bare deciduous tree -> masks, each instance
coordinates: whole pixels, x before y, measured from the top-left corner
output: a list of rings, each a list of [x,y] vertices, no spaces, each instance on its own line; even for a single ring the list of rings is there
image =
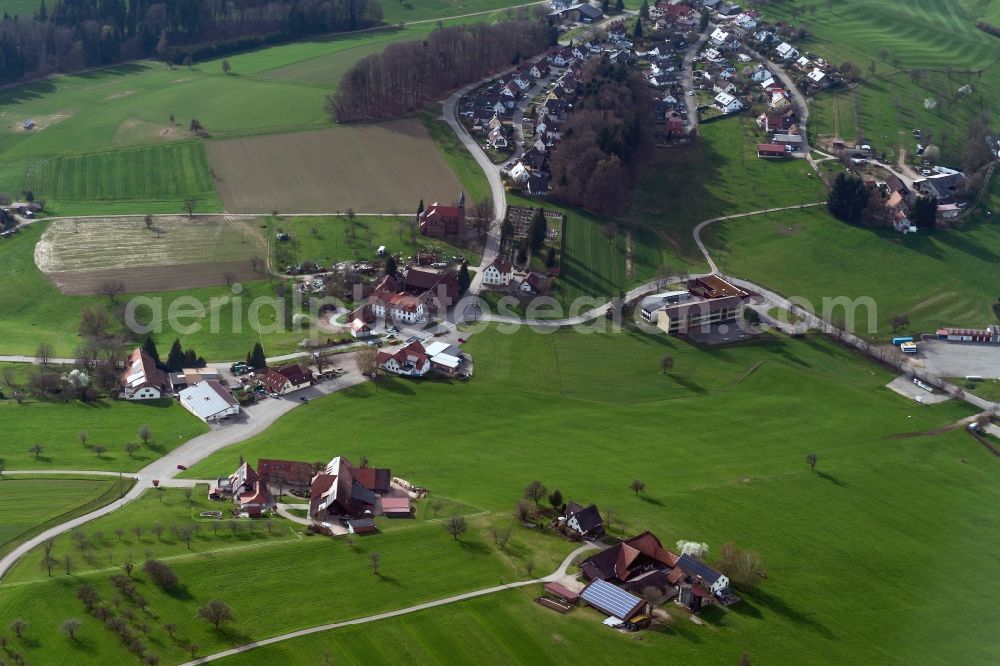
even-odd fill
[[[453,516],[447,520],[444,524],[446,531],[457,541],[459,537],[467,531],[467,523],[464,516]]]
[[[98,293],[109,298],[112,303],[116,302],[117,296],[124,292],[126,287],[124,282],[120,280],[108,280],[100,284],[98,289]]]
[[[210,623],[218,631],[224,623],[234,620],[231,608],[224,602],[217,600],[211,600],[204,606],[198,609],[198,617]]]
[[[629,488],[635,493],[636,497],[639,493],[644,491],[646,486],[644,482],[638,479],[635,479],[630,483]]]
[[[815,453],[808,453],[805,458],[806,461],[810,468],[813,472],[818,461],[818,455]]]

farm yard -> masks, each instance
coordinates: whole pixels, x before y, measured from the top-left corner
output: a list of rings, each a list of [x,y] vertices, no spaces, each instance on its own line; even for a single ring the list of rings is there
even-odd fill
[[[295,213],[320,213],[353,209],[357,212],[380,213],[415,211],[419,200],[451,202],[458,198],[461,186],[419,121],[412,119],[369,125],[347,125],[319,131],[211,142],[207,144],[209,161],[216,176],[216,184],[226,209],[231,212],[259,212],[273,209]]]
[[[727,614],[706,614],[707,630],[679,620],[672,628],[644,635],[652,663],[667,654],[678,659],[705,661],[705,631],[711,631],[712,663],[728,663],[744,649],[756,658],[780,653],[806,663],[844,663],[856,654],[890,651],[905,661],[992,661],[996,646],[971,640],[988,626],[987,598],[948,601],[919,583],[928,569],[960,556],[956,585],[963,587],[997,566],[977,544],[995,532],[991,518],[1000,491],[990,471],[995,459],[961,428],[937,430],[970,412],[959,402],[922,407],[883,388],[893,376],[818,336],[797,340],[773,338],[737,347],[698,349],[678,340],[639,334],[520,333],[510,336],[487,330],[467,343],[477,362],[477,381],[466,386],[385,379],[318,400],[280,419],[268,432],[210,457],[183,475],[198,479],[226,471],[241,452],[248,459],[277,454],[304,461],[322,455],[327,445],[301,436],[302,432],[336,427],[346,445],[339,453],[392,461],[394,474],[420,480],[436,494],[457,498],[505,517],[531,478],[616,512],[616,535],[650,529],[669,544],[682,537],[708,541],[714,554],[729,539],[762,553],[769,577]],[[598,626],[599,616],[583,611],[563,618],[552,615],[532,635],[549,642],[555,634],[572,643],[576,623],[586,624],[595,650],[615,649],[622,637]],[[607,454],[609,441],[641,442],[643,455],[598,467],[588,462]],[[499,446],[482,448],[476,427],[453,414],[487,414],[501,404],[509,416],[482,423]],[[337,654],[338,632],[290,643]],[[842,594],[844,578],[871,592],[863,609]],[[479,626],[476,611],[453,606],[455,626]],[[355,629],[362,645],[385,633],[387,624]],[[706,426],[705,410],[724,401],[727,416]],[[675,370],[663,375],[656,362],[665,352],[675,356]],[[646,481],[646,493],[636,496],[627,489],[633,477]],[[803,458],[810,449],[819,453],[820,463],[812,473]],[[573,454],[552,445],[572,431]],[[364,435],[374,422],[383,425],[377,442]],[[397,418],[400,397],[406,399],[409,417],[403,422]],[[915,628],[930,625],[942,630],[933,637]],[[649,414],[670,413],[669,426]],[[851,557],[862,541],[866,557]],[[881,534],[876,545],[861,535]],[[960,542],[942,550],[941,539]],[[284,654],[276,646],[263,654]]]
[[[35,263],[65,294],[88,295],[99,293],[102,284],[110,280],[121,280],[129,293],[212,286],[229,282],[258,280],[266,275],[266,246],[254,221],[230,217],[212,217],[158,216],[147,226],[142,217],[121,217],[79,220],[65,219],[52,221],[35,247]],[[255,271],[249,260],[255,257],[260,260]]]

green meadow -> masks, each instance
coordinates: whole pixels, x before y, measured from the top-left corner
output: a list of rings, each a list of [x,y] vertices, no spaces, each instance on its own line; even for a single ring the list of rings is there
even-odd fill
[[[139,563],[132,577],[149,604],[147,611],[137,611],[133,626],[145,623],[144,645],[166,663],[184,662],[187,643],[196,642],[201,655],[312,623],[345,620],[525,577],[522,558],[539,549],[538,566],[551,570],[572,548],[569,543],[547,540],[534,533],[515,537],[503,554],[477,529],[455,542],[436,521],[415,520],[389,526],[378,536],[353,539],[306,536],[304,528],[280,519],[272,523],[199,518],[201,511],[227,509],[224,504],[207,500],[202,486],[188,499],[182,490],[148,491],[135,503],[81,529],[86,545],[81,549],[75,537],[60,536],[52,551],[61,564],[49,576],[38,553],[20,563],[0,587],[0,595],[5,601],[0,620],[6,627],[14,617],[28,618],[32,626],[24,641],[12,641],[10,648],[24,653],[31,662],[44,663],[71,657],[85,664],[99,664],[126,658],[118,639],[87,613],[73,595],[82,583],[94,584],[105,603],[115,595],[108,579],[130,557]],[[196,608],[213,598],[232,605],[235,621],[219,633],[195,618]],[[180,587],[163,593],[139,569],[148,556],[167,562],[178,574]],[[79,642],[70,642],[51,630],[67,617],[77,617],[83,621]],[[199,526],[189,546],[178,529]],[[380,566],[377,575],[370,567],[371,552],[379,552]],[[300,584],[288,584],[289,565],[293,563]],[[253,594],[242,593],[250,579],[260,588]],[[167,623],[179,626],[173,637],[163,628]],[[67,554],[72,565],[68,575],[63,566]],[[318,590],[337,591],[331,594],[317,594]]]
[[[105,505],[117,498],[132,485],[130,479],[125,483],[113,477],[60,476],[8,475],[0,477],[0,553],[4,553],[18,543],[43,530],[77,516]]]
[[[253,301],[259,297],[275,300],[275,283],[260,281],[242,284],[243,291],[236,296],[226,285],[187,290],[183,292],[170,291],[142,293],[153,306],[143,305],[136,309],[136,319],[150,327],[158,344],[165,352],[176,337],[186,348],[191,347],[208,360],[233,360],[243,358],[257,340],[262,338],[268,355],[286,353],[309,334],[283,324],[275,308],[268,304],[253,309],[264,333],[260,335],[248,325]],[[56,356],[72,357],[82,341],[78,333],[81,309],[95,305],[110,307],[108,299],[99,297],[68,296],[61,293],[33,262],[34,248],[46,225],[44,222],[27,227],[13,237],[0,242],[0,323],[5,335],[1,348],[4,353],[33,355],[41,342],[52,344]],[[175,331],[169,322],[172,307],[177,314],[188,310],[187,306],[177,301],[182,295],[189,304],[193,298],[201,309],[192,317],[180,316],[175,320],[187,329]]]
[[[958,164],[968,121],[980,113],[996,117],[1000,88],[1000,71],[996,66],[996,38],[977,29],[974,22],[983,16],[997,22],[996,4],[986,0],[918,1],[900,4],[883,0],[844,0],[833,3],[817,1],[809,4],[809,13],[798,19],[791,17],[792,3],[770,3],[765,11],[767,18],[807,24],[812,38],[796,45],[838,64],[849,59],[861,65],[865,79],[859,87],[837,94],[821,93],[811,102],[813,110],[809,129],[812,134],[838,135],[850,140],[863,135],[878,149],[897,155],[900,147],[912,153],[916,144],[909,131],[919,128],[942,148],[943,161]],[[957,92],[966,83],[972,86],[971,95]],[[937,105],[926,109],[924,99],[933,98]],[[873,74],[868,69],[871,62],[876,66]]]
[[[940,430],[970,412],[962,403],[920,406],[883,388],[892,375],[815,335],[798,341],[771,337],[743,346],[698,350],[679,340],[635,332],[616,334],[553,333],[504,335],[493,330],[475,335],[467,345],[478,366],[472,383],[410,382],[385,379],[309,403],[284,417],[265,433],[210,457],[184,475],[200,479],[230,470],[240,460],[276,455],[305,460],[343,454],[355,459],[362,455],[437,493],[507,516],[527,482],[536,478],[570,498],[615,511],[618,534],[651,529],[669,546],[679,539],[706,540],[714,552],[729,540],[761,552],[769,576],[757,589],[745,592],[745,603],[724,613],[707,613],[708,627],[696,627],[682,618],[671,629],[643,634],[643,649],[631,648],[641,663],[661,663],[664,657],[707,663],[732,663],[744,649],[756,659],[793,659],[799,663],[847,663],[866,653],[885,663],[981,663],[997,657],[993,643],[976,639],[994,629],[987,595],[943,597],[925,584],[927,568],[952,566],[954,589],[972,589],[997,566],[980,544],[998,537],[991,515],[1000,490],[993,476],[994,457],[960,429]],[[592,641],[591,654],[615,650],[624,639],[600,626],[596,613],[535,614],[519,601],[515,613],[526,617],[509,628],[540,641],[539,648],[496,657],[519,663],[572,660],[556,649],[561,642]],[[441,623],[476,640],[492,641],[482,618],[505,613],[457,607],[400,621]],[[301,645],[314,660],[340,643],[337,632],[264,651],[256,664]],[[354,629],[362,645],[385,632],[385,625]],[[335,427],[340,446],[301,434]],[[844,592],[845,580],[868,592],[866,605]],[[437,640],[416,647],[405,637],[401,650],[437,652]],[[675,357],[674,370],[663,375],[657,362],[664,353]],[[636,497],[627,487],[635,477],[645,481],[647,490]],[[821,461],[813,473],[803,458],[815,451]],[[478,417],[495,412],[503,404],[503,417]],[[379,437],[365,436],[377,422]],[[499,597],[488,608],[506,608]],[[397,418],[401,403],[409,416]]]
[[[60,402],[43,402],[30,399],[19,405],[8,394],[8,399],[0,401],[0,420],[3,424],[4,437],[0,445],[0,458],[5,459],[8,469],[38,469],[136,471],[191,438],[208,431],[207,426],[171,400],[136,402],[105,400],[88,403],[78,401]],[[152,436],[148,444],[143,444],[137,432],[144,426],[149,426]],[[124,445],[130,442],[140,444],[140,448],[129,456]],[[29,450],[37,444],[44,448],[37,456]],[[86,433],[86,440],[81,439],[81,433]],[[100,453],[94,447],[104,447]]]
[[[772,288],[785,295],[806,298],[819,312],[824,297],[871,298],[877,307],[878,330],[859,332],[891,335],[891,317],[906,314],[910,321],[907,333],[932,333],[940,326],[982,326],[996,322],[1000,275],[1000,231],[994,224],[981,220],[970,222],[963,228],[904,236],[890,230],[856,227],[834,220],[823,207],[779,213],[722,223],[707,230],[712,253],[722,270]],[[867,327],[867,310],[859,309],[859,327]]]

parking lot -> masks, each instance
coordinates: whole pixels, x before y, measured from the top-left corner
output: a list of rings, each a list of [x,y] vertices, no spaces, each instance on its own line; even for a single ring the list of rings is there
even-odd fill
[[[986,378],[1000,378],[1000,345],[949,342],[938,340],[928,340],[919,344],[918,358],[922,361],[929,372],[944,377],[980,376]]]

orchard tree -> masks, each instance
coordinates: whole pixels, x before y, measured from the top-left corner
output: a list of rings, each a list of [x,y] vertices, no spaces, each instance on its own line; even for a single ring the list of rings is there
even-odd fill
[[[447,532],[457,541],[459,537],[467,531],[467,523],[464,516],[453,516],[446,521],[444,525]]]

